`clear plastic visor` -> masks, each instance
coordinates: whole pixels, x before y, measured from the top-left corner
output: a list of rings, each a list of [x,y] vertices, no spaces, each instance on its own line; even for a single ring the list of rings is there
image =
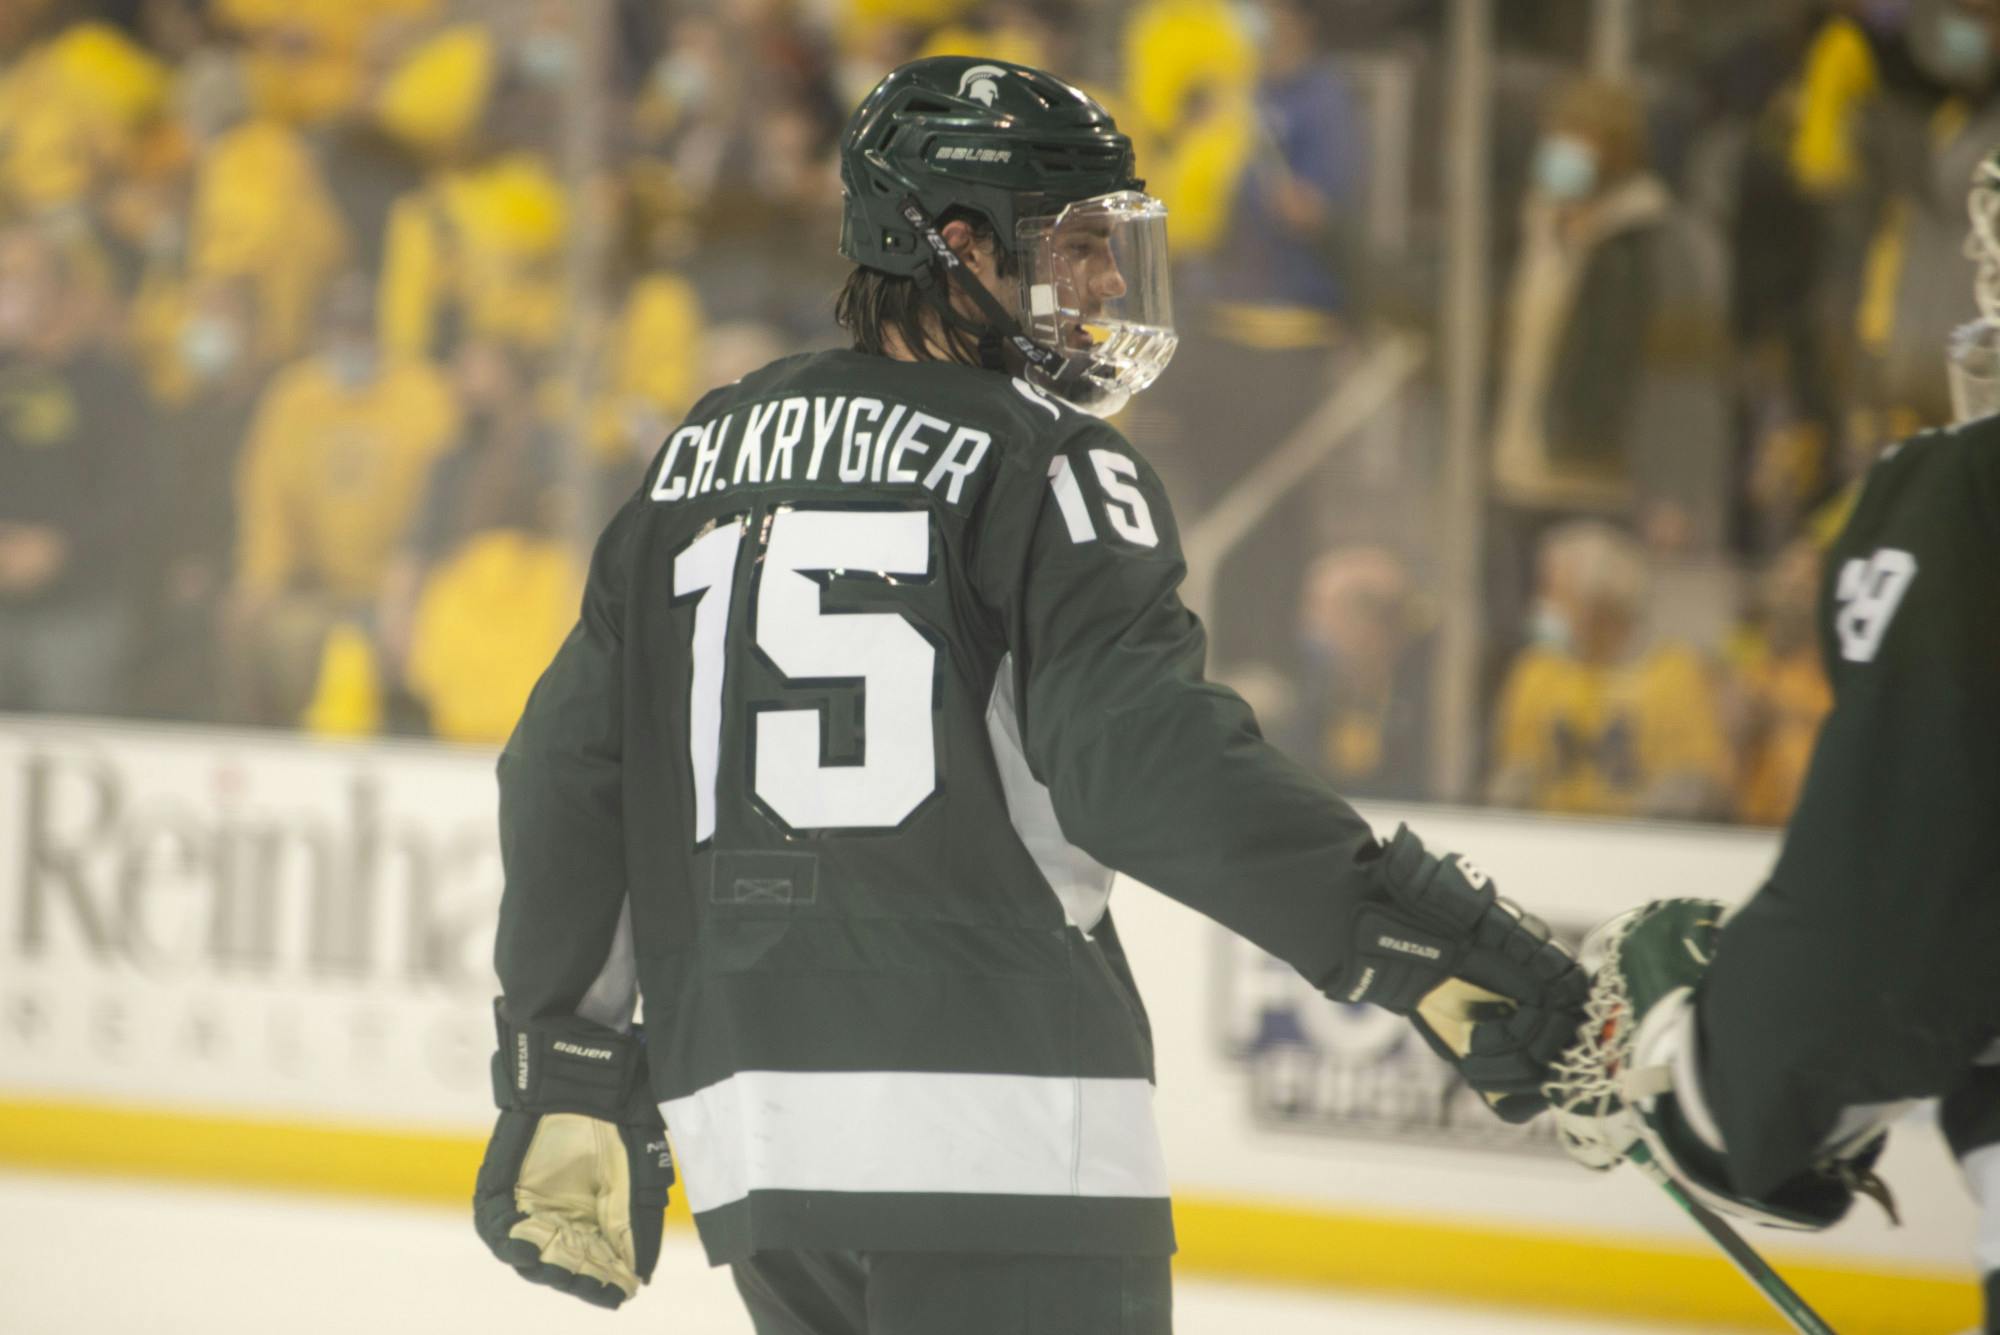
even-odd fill
[[[2000,414],[2000,328],[1982,319],[1964,324],[1954,332],[1949,345],[1949,380],[1955,422],[1965,423]]]
[[[1974,294],[1980,317],[1956,330],[1949,343],[1949,371],[1955,420],[1963,423],[2000,413],[2000,163],[1990,157],[1976,170],[1967,205],[1971,226],[1963,252],[1976,264]]]
[[[1148,195],[1126,190],[1077,202],[1053,216],[1022,219],[1016,230],[1016,253],[1020,258],[1022,328],[1035,343],[1064,355],[1066,370],[1053,378],[1031,369],[1030,378],[1086,411],[1106,416],[1153,382],[1169,361],[1177,343],[1171,307],[1165,206]]]

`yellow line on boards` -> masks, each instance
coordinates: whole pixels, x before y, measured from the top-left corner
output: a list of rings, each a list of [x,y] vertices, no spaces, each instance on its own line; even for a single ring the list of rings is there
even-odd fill
[[[393,1131],[321,1124],[266,1121],[225,1115],[146,1111],[87,1103],[0,1099],[0,1165],[316,1192],[437,1204],[463,1204],[468,1212],[484,1142],[461,1134]],[[678,1197],[670,1208],[670,1222],[692,1223]]]
[[[1757,1292],[1717,1254],[1426,1220],[1308,1210],[1262,1202],[1182,1195],[1175,1204],[1181,1271],[1302,1285],[1421,1295],[1431,1300],[1646,1317],[1713,1328],[1786,1329]],[[0,1098],[0,1165],[323,1192],[467,1207],[484,1142],[460,1135],[262,1121],[231,1116],[144,1111],[86,1103]],[[1980,1317],[1972,1275],[1890,1269],[1867,1261],[1844,1266],[1773,1257],[1788,1280],[1839,1330],[1927,1335],[1975,1326]],[[687,1225],[686,1204],[676,1192],[668,1222]]]
[[[1760,1293],[1719,1254],[1697,1249],[1707,1244],[1688,1222],[1697,1242],[1685,1251],[1656,1246],[1626,1245],[1574,1236],[1386,1216],[1313,1211],[1258,1202],[1177,1198],[1175,1211],[1181,1269],[1279,1282],[1426,1296],[1441,1301],[1649,1319],[1707,1328],[1789,1330]],[[1903,1270],[1861,1260],[1846,1266],[1764,1253],[1835,1330],[1885,1335],[1931,1335],[1975,1327],[1981,1310],[1972,1274]],[[1667,1217],[1678,1213],[1662,1198]]]

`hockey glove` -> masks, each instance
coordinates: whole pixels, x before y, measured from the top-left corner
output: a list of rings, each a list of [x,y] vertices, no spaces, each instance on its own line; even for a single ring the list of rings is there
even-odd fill
[[[651,1095],[641,1029],[626,1035],[578,1018],[513,1025],[501,1000],[495,1003],[500,1048],[492,1061],[495,1095],[501,1111],[478,1175],[473,1204],[477,1231],[496,1256],[532,1282],[549,1285],[596,1305],[614,1309],[650,1278],[659,1253],[664,1212],[674,1175],[663,1122]]]
[[[1409,1017],[1426,1042],[1509,1122],[1527,1121],[1547,1106],[1541,1088],[1550,1064],[1572,1040],[1582,1017],[1588,981],[1571,956],[1542,923],[1495,893],[1489,878],[1461,857],[1434,858],[1407,827],[1400,827],[1373,862],[1377,888],[1354,909],[1349,959],[1325,990],[1334,1001],[1372,1003]]]
[[[1893,1200],[1873,1169],[1885,1145],[1887,1132],[1872,1122],[1825,1149],[1820,1160],[1764,1197],[1750,1197],[1731,1186],[1724,1145],[1701,1092],[1696,1043],[1696,990],[1716,952],[1728,906],[1713,900],[1675,899],[1653,902],[1610,919],[1585,941],[1584,957],[1598,963],[1583,1025],[1546,1086],[1564,1147],[1574,1159],[1593,1169],[1608,1169],[1628,1157],[1654,1177],[1672,1180],[1714,1210],[1773,1226],[1812,1230],[1827,1228],[1845,1215],[1858,1191],[1875,1199],[1895,1218]]]

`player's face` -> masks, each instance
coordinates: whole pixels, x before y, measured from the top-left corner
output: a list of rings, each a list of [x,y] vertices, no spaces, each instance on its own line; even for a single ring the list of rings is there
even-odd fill
[[[1065,354],[1054,391],[1089,412],[1114,412],[1130,395],[1150,384],[1171,356],[1175,345],[1166,257],[1165,208],[1157,199],[1127,189],[1076,201],[1056,213],[1027,216],[1016,220],[1015,252],[1023,330],[1040,347]]]
[[[1127,287],[1111,242],[1111,224],[1100,218],[1088,217],[1063,223],[1054,234],[1058,299],[1063,308],[1079,312],[1085,322],[1101,314],[1106,303],[1125,296]],[[1089,347],[1093,340],[1080,322],[1066,325],[1063,338],[1075,347]]]

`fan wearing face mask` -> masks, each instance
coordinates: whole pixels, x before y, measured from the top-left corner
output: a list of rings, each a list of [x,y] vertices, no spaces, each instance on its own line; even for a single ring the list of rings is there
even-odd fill
[[[1521,238],[1503,315],[1492,459],[1491,590],[1488,610],[1495,647],[1518,645],[1530,604],[1533,555],[1543,534],[1563,521],[1589,518],[1709,540],[1719,527],[1716,500],[1725,494],[1724,419],[1716,326],[1723,303],[1702,241],[1648,163],[1644,109],[1630,89],[1581,79],[1557,89],[1545,108],[1522,204]]]

